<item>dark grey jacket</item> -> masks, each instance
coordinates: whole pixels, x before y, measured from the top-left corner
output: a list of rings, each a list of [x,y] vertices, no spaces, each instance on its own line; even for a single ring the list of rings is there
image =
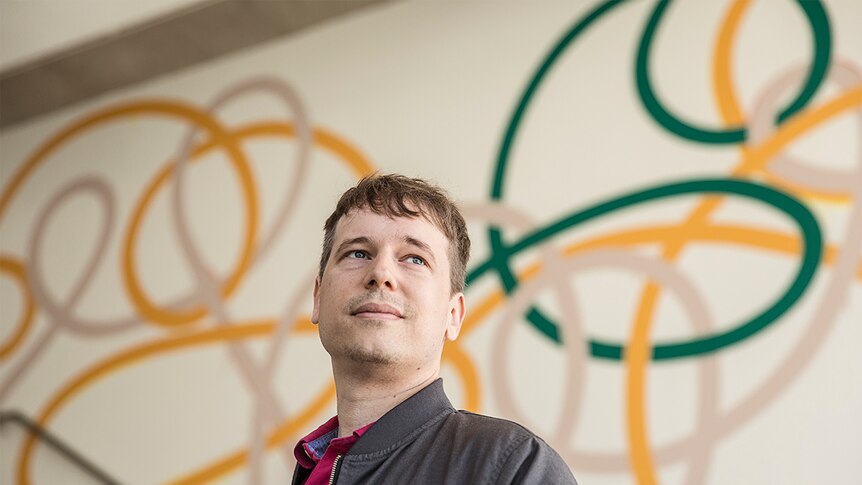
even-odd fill
[[[333,475],[338,485],[363,484],[409,484],[413,485],[438,484],[576,484],[576,480],[562,458],[540,438],[516,423],[454,409],[444,393],[442,379],[438,379],[387,413],[371,426],[344,456],[337,459]],[[305,482],[310,472],[297,464],[292,484],[299,485]]]

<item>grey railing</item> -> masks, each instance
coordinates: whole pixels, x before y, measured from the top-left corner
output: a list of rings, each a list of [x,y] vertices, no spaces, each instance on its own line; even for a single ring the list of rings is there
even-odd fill
[[[111,485],[120,485],[120,482],[112,477],[70,446],[33,421],[21,412],[13,410],[0,412],[0,429],[10,423],[14,423],[21,426],[58,453],[80,468],[95,479],[100,483]]]

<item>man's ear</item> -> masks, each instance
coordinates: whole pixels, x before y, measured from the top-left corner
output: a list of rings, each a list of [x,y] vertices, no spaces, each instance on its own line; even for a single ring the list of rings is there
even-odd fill
[[[314,281],[313,298],[313,308],[311,317],[311,321],[314,325],[319,323],[319,300],[320,282],[320,278],[321,277],[317,276]]]
[[[465,299],[463,293],[459,292],[450,299],[449,312],[449,317],[445,331],[445,335],[448,340],[453,341],[457,338],[460,332],[466,313]]]

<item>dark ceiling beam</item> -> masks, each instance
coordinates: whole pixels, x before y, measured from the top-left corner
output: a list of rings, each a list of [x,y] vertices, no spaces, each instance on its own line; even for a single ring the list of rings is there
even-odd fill
[[[392,0],[217,0],[197,5],[141,24],[0,73],[0,130],[101,94],[147,80],[300,30],[371,5],[384,3]]]

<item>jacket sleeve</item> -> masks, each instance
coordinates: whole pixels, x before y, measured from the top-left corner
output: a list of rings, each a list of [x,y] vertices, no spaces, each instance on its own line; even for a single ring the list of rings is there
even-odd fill
[[[498,478],[495,483],[500,484],[551,484],[578,485],[569,467],[557,453],[546,443],[540,438],[532,436],[515,445],[508,457],[504,461]]]

